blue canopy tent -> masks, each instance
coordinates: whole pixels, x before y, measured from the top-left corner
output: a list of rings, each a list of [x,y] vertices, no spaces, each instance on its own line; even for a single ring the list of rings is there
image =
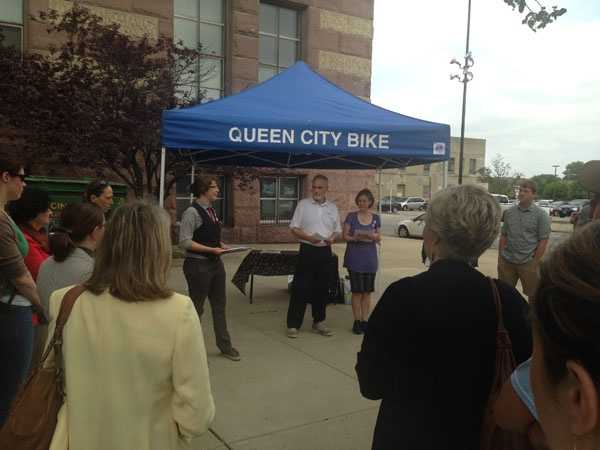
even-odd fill
[[[241,93],[208,103],[186,108],[167,110],[163,112],[161,135],[162,144],[161,203],[164,196],[164,160],[166,150],[184,152],[199,164],[294,168],[337,169],[383,169],[443,161],[449,159],[450,145],[450,126],[412,118],[373,105],[339,88],[315,72],[303,62],[299,62],[282,73]]]

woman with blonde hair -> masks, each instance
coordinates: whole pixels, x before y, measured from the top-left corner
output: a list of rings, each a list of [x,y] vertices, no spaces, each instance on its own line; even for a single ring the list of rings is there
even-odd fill
[[[68,429],[68,436],[56,433],[50,450],[65,448],[65,440],[69,450],[121,450],[178,449],[206,431],[214,415],[214,405],[210,387],[206,353],[200,323],[193,305],[188,297],[175,293],[166,286],[171,262],[171,248],[168,217],[164,211],[145,203],[134,203],[123,206],[116,210],[106,228],[104,237],[97,249],[94,270],[89,280],[84,285],[86,289],[76,302],[63,332],[63,349],[66,386],[66,400],[59,416],[58,430]],[[50,300],[51,323],[48,335],[52,335],[61,302],[69,288],[55,291]]]
[[[531,381],[536,407],[548,447],[552,450],[576,450],[600,449],[600,222],[593,222],[583,227],[567,241],[559,246],[542,264],[540,281],[532,307],[534,314],[533,328],[534,334],[534,349],[531,367]]]
[[[428,209],[424,234],[425,249],[431,262],[428,270],[415,276],[403,278],[388,287],[371,315],[356,367],[362,395],[370,399],[382,399],[372,446],[374,450],[405,448],[413,450],[479,449],[485,408],[495,375],[497,317],[492,281],[471,266],[470,262],[481,255],[494,241],[499,231],[501,212],[498,203],[483,189],[469,184],[443,190],[434,197]],[[506,283],[493,280],[499,292],[505,326],[511,338],[513,353],[518,363],[526,360],[531,354],[531,335],[527,320],[527,303],[517,291]]]

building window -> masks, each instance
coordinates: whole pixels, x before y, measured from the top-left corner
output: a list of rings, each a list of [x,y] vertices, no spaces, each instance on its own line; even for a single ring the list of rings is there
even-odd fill
[[[194,166],[192,166],[190,171],[186,171],[180,179],[176,184],[176,200],[177,220],[179,221],[184,211],[190,206],[194,199],[194,197],[190,192],[190,186],[194,180],[196,175]],[[227,223],[227,200],[226,177],[218,175],[217,180],[220,190],[219,196],[212,204],[213,207],[217,216],[222,223]]]
[[[13,47],[21,52],[23,48],[23,0],[3,0],[0,6],[0,41],[2,46],[9,47]]]
[[[300,40],[299,29],[299,12],[295,10],[261,2],[259,14],[259,72],[258,76],[259,82],[267,80],[295,63],[299,57]]]
[[[469,173],[472,174],[476,174],[477,171],[476,166],[477,160],[475,159],[470,159],[469,162]]]
[[[182,87],[181,94],[186,93],[193,99],[197,99],[200,93],[203,97],[203,101],[208,101],[220,98],[224,95],[224,81],[225,13],[225,0],[174,0],[174,38],[175,42],[181,41],[186,48],[197,48],[198,44],[201,44],[202,55],[197,65],[187,79],[183,80],[186,87]]]
[[[425,164],[423,167],[423,174],[425,175],[429,175],[430,173],[431,164]]]
[[[450,158],[448,162],[448,172],[450,173],[454,173],[455,171],[455,158]]]
[[[396,189],[398,197],[399,196],[404,197],[406,194],[406,185],[404,184],[397,184]]]
[[[289,224],[299,199],[299,177],[265,177],[260,179],[260,223],[265,224]]]

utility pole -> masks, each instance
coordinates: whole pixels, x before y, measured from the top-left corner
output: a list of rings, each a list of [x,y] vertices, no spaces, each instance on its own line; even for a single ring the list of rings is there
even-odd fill
[[[469,49],[470,28],[471,6],[471,0],[468,0],[468,13],[467,22],[466,45],[464,60],[462,64],[455,59],[451,60],[450,64],[457,64],[462,71],[462,76],[454,74],[450,76],[450,79],[456,79],[463,84],[462,113],[459,157],[459,161],[458,184],[461,185],[463,180],[464,158],[464,143],[465,121],[466,105],[467,83],[473,79],[473,74],[469,69],[473,66],[474,62]]]

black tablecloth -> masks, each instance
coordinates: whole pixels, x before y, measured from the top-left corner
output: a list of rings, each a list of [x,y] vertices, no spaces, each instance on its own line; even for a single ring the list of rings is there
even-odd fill
[[[272,252],[256,250],[252,250],[243,260],[233,277],[232,282],[242,293],[246,294],[245,286],[248,282],[251,275],[271,276],[292,275],[294,274],[299,251],[288,251]]]
[[[299,252],[291,250],[286,252],[286,250],[277,252],[269,251],[252,250],[243,260],[233,277],[232,282],[242,293],[246,295],[246,287],[251,275],[271,276],[294,275]],[[331,272],[332,276],[331,278],[330,295],[331,301],[338,301],[340,285],[339,285],[338,258],[335,252],[332,256]]]

